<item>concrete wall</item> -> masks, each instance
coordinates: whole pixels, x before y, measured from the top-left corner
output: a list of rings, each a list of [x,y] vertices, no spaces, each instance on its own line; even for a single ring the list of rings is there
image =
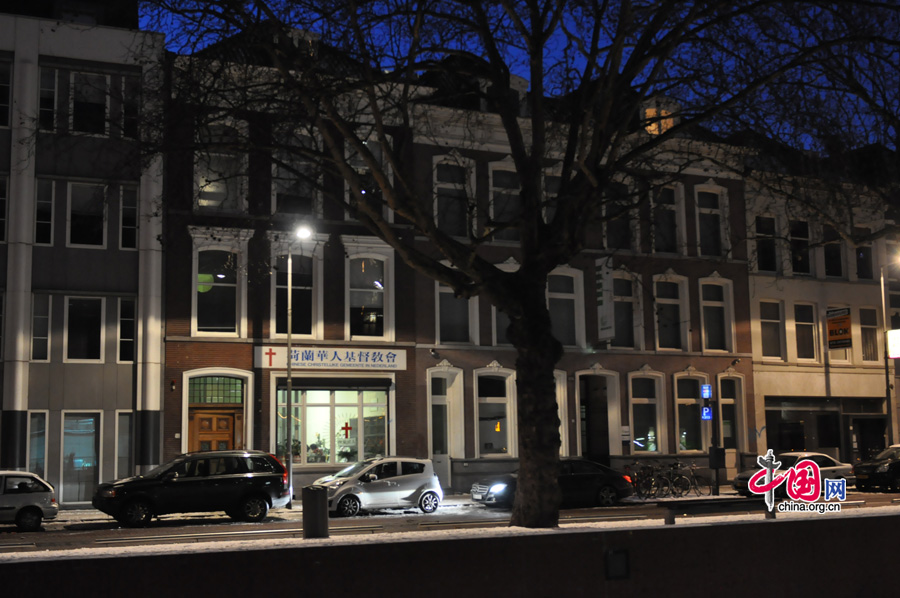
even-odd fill
[[[315,542],[296,548],[114,558],[54,559],[21,563],[0,563],[0,576],[6,595],[23,595],[27,591],[46,595],[157,596],[168,590],[180,595],[213,596],[288,595],[292,596],[355,595],[426,596],[430,598],[467,595],[490,596],[605,597],[698,595],[703,596],[885,596],[897,594],[891,575],[896,566],[896,539],[900,533],[900,516],[830,517],[823,515],[811,520],[777,520],[719,525],[686,525],[606,531],[564,531],[523,536],[487,537],[430,540],[391,542],[388,535],[380,543],[344,544]]]

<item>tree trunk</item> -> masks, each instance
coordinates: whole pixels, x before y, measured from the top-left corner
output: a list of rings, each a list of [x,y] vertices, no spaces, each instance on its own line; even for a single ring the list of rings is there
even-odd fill
[[[522,318],[512,318],[508,335],[518,352],[516,364],[517,380],[517,407],[519,468],[517,488],[510,525],[537,528],[554,527],[558,525],[561,496],[557,481],[560,442],[558,410],[554,369],[563,353],[561,344],[552,334],[550,316],[546,304],[545,285],[529,285],[527,300],[523,298],[524,308]]]

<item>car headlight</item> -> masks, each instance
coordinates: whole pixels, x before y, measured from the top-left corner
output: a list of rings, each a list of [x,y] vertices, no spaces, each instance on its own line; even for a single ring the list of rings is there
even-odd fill
[[[98,495],[103,498],[114,498],[116,495],[116,490],[113,488],[106,488],[99,491]]]
[[[489,490],[489,494],[494,494],[494,495],[502,493],[506,488],[507,484],[503,483],[499,483],[491,486]]]
[[[890,464],[886,463],[877,467],[876,472],[879,473],[885,473],[889,471],[889,465]]]

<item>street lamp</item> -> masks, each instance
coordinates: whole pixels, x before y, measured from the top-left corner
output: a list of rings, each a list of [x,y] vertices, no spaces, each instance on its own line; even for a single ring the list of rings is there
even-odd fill
[[[888,446],[893,445],[892,402],[892,387],[890,381],[890,358],[888,344],[889,321],[887,308],[886,268],[894,264],[886,264],[881,266],[880,271],[880,282],[882,306],[883,326],[885,385],[886,413],[887,417],[887,432]]]
[[[293,494],[293,414],[292,387],[292,269],[292,253],[293,241],[289,241],[288,245],[287,268],[287,344],[287,397],[286,401],[287,423],[287,435],[286,433],[288,487],[290,494],[290,500],[286,508],[292,508]],[[294,236],[301,240],[308,239],[313,235],[310,225],[303,223],[294,230]]]

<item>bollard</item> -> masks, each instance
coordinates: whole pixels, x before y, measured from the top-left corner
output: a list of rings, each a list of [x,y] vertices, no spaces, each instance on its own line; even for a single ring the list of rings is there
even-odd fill
[[[310,485],[302,488],[302,507],[303,513],[302,518],[304,538],[328,538],[329,534],[328,525],[327,488],[323,486]]]

